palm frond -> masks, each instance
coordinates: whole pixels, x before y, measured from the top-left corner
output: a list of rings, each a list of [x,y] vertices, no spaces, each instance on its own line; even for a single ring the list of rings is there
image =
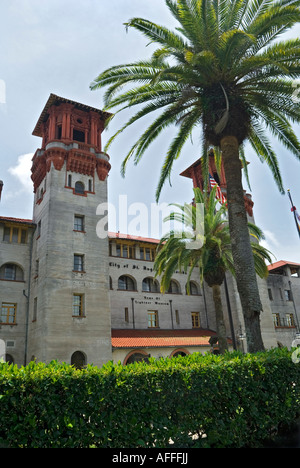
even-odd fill
[[[281,193],[285,193],[283,185],[282,179],[279,168],[277,157],[265,133],[262,128],[261,124],[255,122],[252,125],[252,127],[249,132],[249,140],[252,146],[256,153],[260,158],[262,162],[266,162],[270,168],[272,172],[275,181]]]
[[[140,18],[133,18],[126,23],[125,22],[126,28],[133,28],[139,31],[154,43],[157,43],[172,49],[183,49],[187,48],[187,43],[177,34],[163,26],[154,23],[148,20]]]
[[[177,135],[170,144],[162,165],[156,196],[160,195],[164,182],[170,177],[173,163],[181,153],[188,136],[200,124],[204,141],[202,151],[205,185],[208,180],[208,162],[207,151],[211,142],[218,151],[222,137],[232,130],[231,114],[233,109],[245,109],[245,130],[240,138],[240,155],[248,185],[250,184],[245,155],[242,143],[248,139],[261,160],[267,162],[282,193],[283,189],[277,158],[267,135],[269,131],[294,154],[299,158],[299,143],[290,123],[300,123],[299,105],[292,100],[293,84],[300,76],[300,39],[277,40],[281,34],[300,22],[300,0],[165,0],[166,6],[179,24],[174,31],[143,18],[133,18],[126,23],[126,28],[133,28],[141,33],[157,47],[150,59],[111,67],[99,75],[90,86],[92,90],[106,88],[104,99],[106,109],[118,109],[114,117],[126,109],[138,107],[138,111],[110,138],[106,148],[124,131],[136,122],[156,111],[163,111],[129,149],[122,165],[122,175],[129,160],[133,157],[135,164],[139,162],[145,151],[163,130],[172,125],[179,127]],[[226,90],[227,105],[225,114],[222,90]],[[223,115],[222,125],[217,125]]]
[[[156,193],[156,200],[158,201],[163,186],[165,182],[170,175],[174,161],[179,157],[182,149],[187,140],[190,136],[196,125],[199,124],[199,120],[200,118],[198,108],[189,114],[187,118],[183,120],[177,135],[173,140],[169,148],[163,165],[161,171],[160,177],[157,188]]]

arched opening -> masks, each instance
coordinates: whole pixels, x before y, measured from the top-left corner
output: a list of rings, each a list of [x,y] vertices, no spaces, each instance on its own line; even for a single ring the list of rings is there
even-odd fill
[[[24,273],[23,269],[19,266],[13,263],[7,263],[3,265],[2,265],[0,269],[0,278],[1,280],[12,281],[24,281]]]
[[[171,353],[170,358],[174,357],[178,357],[180,356],[184,357],[190,354],[190,352],[185,349],[177,349],[175,350]]]
[[[200,295],[199,291],[200,291],[196,282],[192,281],[190,281],[189,284],[189,293],[188,290],[188,283],[186,286],[186,293],[192,295]]]
[[[86,358],[84,354],[80,351],[75,351],[77,352],[74,352],[71,358],[71,365],[75,367],[77,369],[83,369],[86,365]]]
[[[15,364],[14,363],[14,359],[10,354],[6,354],[5,357],[5,362],[11,365]]]
[[[144,278],[142,284],[142,291],[145,292],[153,292],[158,293],[159,291],[159,284],[157,280],[150,277],[146,277],[148,278]]]
[[[148,363],[149,361],[150,355],[145,352],[146,351],[140,350],[136,350],[131,352],[130,352],[127,356],[124,361],[124,365],[127,365],[132,364],[138,362],[144,362]]]
[[[126,275],[122,275],[118,280],[118,289],[121,290],[132,291],[136,291],[136,285],[135,280],[131,277]]]
[[[180,294],[180,286],[178,282],[174,280],[171,280],[170,285],[168,291],[168,293],[176,294]]]
[[[76,181],[75,188],[75,193],[77,194],[81,194],[82,196],[85,192],[85,187],[83,183],[79,181],[77,183]]]

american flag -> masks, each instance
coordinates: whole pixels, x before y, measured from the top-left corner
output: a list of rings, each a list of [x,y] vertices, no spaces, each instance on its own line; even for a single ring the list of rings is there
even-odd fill
[[[209,180],[211,189],[213,189],[213,187],[217,186],[216,197],[220,202],[222,204],[226,203],[226,199],[221,190],[221,189],[214,178],[209,173]]]

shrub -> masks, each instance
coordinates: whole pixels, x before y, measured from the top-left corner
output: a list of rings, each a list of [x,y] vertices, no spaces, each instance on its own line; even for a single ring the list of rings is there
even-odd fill
[[[101,369],[91,366],[79,371],[68,365],[52,362],[48,365],[31,363],[26,367],[19,368],[6,364],[0,364],[0,401],[1,407],[0,438],[11,447],[38,448],[84,448],[93,447],[124,448],[233,447],[258,447],[265,439],[277,434],[281,426],[294,422],[299,412],[299,398],[300,366],[292,362],[291,353],[286,349],[275,349],[267,352],[250,355],[231,353],[221,356],[195,354],[171,359],[151,360],[149,364],[139,363],[124,367],[120,364],[109,363]]]

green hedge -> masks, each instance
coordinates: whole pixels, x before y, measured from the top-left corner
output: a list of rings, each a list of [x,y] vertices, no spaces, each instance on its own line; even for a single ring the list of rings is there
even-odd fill
[[[258,447],[263,440],[277,433],[282,424],[292,423],[299,416],[299,404],[300,364],[292,363],[291,354],[287,349],[277,349],[249,356],[231,352],[224,356],[194,355],[131,365],[126,367],[109,363],[101,369],[90,366],[80,372],[68,365],[53,362],[48,365],[32,363],[23,369],[0,363],[0,439],[11,447],[38,448],[85,448],[89,447],[134,448],[157,447],[161,448],[216,447]]]

